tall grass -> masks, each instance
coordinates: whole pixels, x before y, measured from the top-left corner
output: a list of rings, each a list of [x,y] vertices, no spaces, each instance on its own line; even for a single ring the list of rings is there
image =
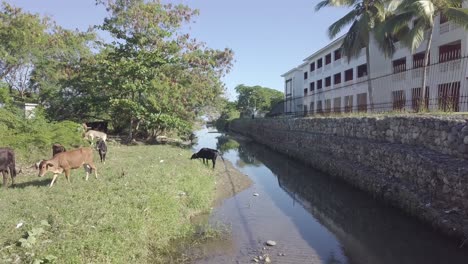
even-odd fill
[[[90,178],[87,183],[84,179],[84,169],[73,170],[69,185],[62,175],[52,189],[48,187],[52,175],[38,178],[33,170],[17,177],[17,187],[0,191],[0,262],[35,263],[181,263],[173,255],[173,242],[193,235],[195,231],[190,222],[191,216],[209,210],[213,198],[214,182],[214,171],[198,162],[189,159],[191,153],[187,150],[168,146],[131,146],[110,145],[106,165],[97,163],[99,179]]]

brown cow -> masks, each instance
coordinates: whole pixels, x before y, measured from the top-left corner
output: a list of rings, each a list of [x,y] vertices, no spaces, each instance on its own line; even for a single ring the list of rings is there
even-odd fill
[[[65,177],[70,184],[70,173],[71,169],[76,169],[82,166],[86,169],[86,180],[88,180],[89,174],[88,165],[91,169],[91,173],[94,169],[96,179],[98,179],[97,170],[94,164],[93,159],[93,150],[88,147],[86,148],[81,148],[56,154],[52,159],[48,160],[42,161],[39,166],[40,171],[38,176],[41,177],[45,175],[49,171],[53,172],[54,176],[52,181],[49,187],[52,187],[59,173],[65,172]]]
[[[15,183],[15,179],[17,172],[16,173],[15,155],[13,150],[8,148],[0,148],[0,171],[3,175],[3,187],[7,189],[7,181],[8,183],[7,174],[5,173],[9,173],[12,180],[12,185],[16,184]]]

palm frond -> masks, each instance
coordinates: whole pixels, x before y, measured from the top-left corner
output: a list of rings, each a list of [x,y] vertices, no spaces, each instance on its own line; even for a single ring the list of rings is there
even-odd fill
[[[348,32],[345,36],[343,41],[342,48],[343,54],[348,57],[348,62],[354,57],[358,57],[362,49],[363,48],[367,46],[368,42],[364,41],[366,40],[361,38],[363,35],[361,27],[363,23],[361,20],[357,20],[355,21],[354,21],[350,28]]]
[[[410,8],[410,10],[415,13],[413,14],[417,17],[421,17],[428,21],[432,26],[433,22],[433,17],[434,17],[436,13],[436,9],[433,2],[430,0],[416,0],[418,1],[414,1]]]
[[[427,26],[423,19],[419,19],[416,23],[413,28],[412,28],[405,34],[403,36],[401,40],[403,44],[407,47],[413,52],[419,47],[424,40],[425,31],[427,30]]]
[[[354,9],[350,11],[350,12],[334,23],[328,28],[328,34],[331,39],[332,39],[346,26],[354,21],[358,18],[358,11]]]
[[[463,27],[468,30],[468,9],[466,8],[458,8],[450,7],[446,9],[441,12],[451,21]]]
[[[315,6],[315,11],[319,11],[321,9],[325,7],[336,7],[347,6],[349,7],[355,5],[360,0],[324,0],[320,2]]]

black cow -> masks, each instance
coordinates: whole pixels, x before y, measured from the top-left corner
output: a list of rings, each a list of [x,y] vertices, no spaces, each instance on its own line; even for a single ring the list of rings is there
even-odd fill
[[[7,189],[7,184],[8,180],[7,177],[7,173],[9,173],[12,180],[12,185],[16,184],[15,183],[15,178],[17,174],[16,169],[15,159],[15,155],[13,150],[8,148],[0,148],[0,172],[2,172],[3,176],[3,187]]]
[[[53,144],[52,148],[53,152],[53,156],[54,156],[59,153],[67,151],[66,150],[61,144],[55,143],[57,144]]]
[[[211,159],[213,164],[213,169],[215,168],[216,160],[219,154],[219,153],[217,150],[208,148],[202,148],[196,153],[191,156],[191,159],[199,159],[199,158],[203,159],[203,163],[205,164],[205,161],[207,165],[209,160]]]
[[[106,155],[107,151],[107,146],[104,140],[100,139],[99,139],[96,145],[96,149],[98,150],[100,156],[101,162],[103,162],[105,164]]]

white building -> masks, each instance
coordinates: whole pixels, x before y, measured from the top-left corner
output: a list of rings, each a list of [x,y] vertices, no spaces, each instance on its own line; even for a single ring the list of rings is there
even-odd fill
[[[367,111],[369,102],[368,93],[367,70],[365,48],[358,57],[350,60],[341,56],[340,48],[344,37],[340,37],[321,49],[304,59],[303,63],[282,75],[285,79],[285,112],[327,113],[334,112]],[[468,34],[464,29],[438,16],[435,21],[429,61],[430,65],[427,69],[426,95],[429,109],[433,110],[468,111],[468,57]],[[401,110],[412,111],[417,110],[421,94],[422,70],[426,41],[412,54],[409,49],[397,45],[397,50],[392,58],[385,58],[383,54],[378,48],[373,39],[370,44],[370,59],[374,106],[377,111]]]

